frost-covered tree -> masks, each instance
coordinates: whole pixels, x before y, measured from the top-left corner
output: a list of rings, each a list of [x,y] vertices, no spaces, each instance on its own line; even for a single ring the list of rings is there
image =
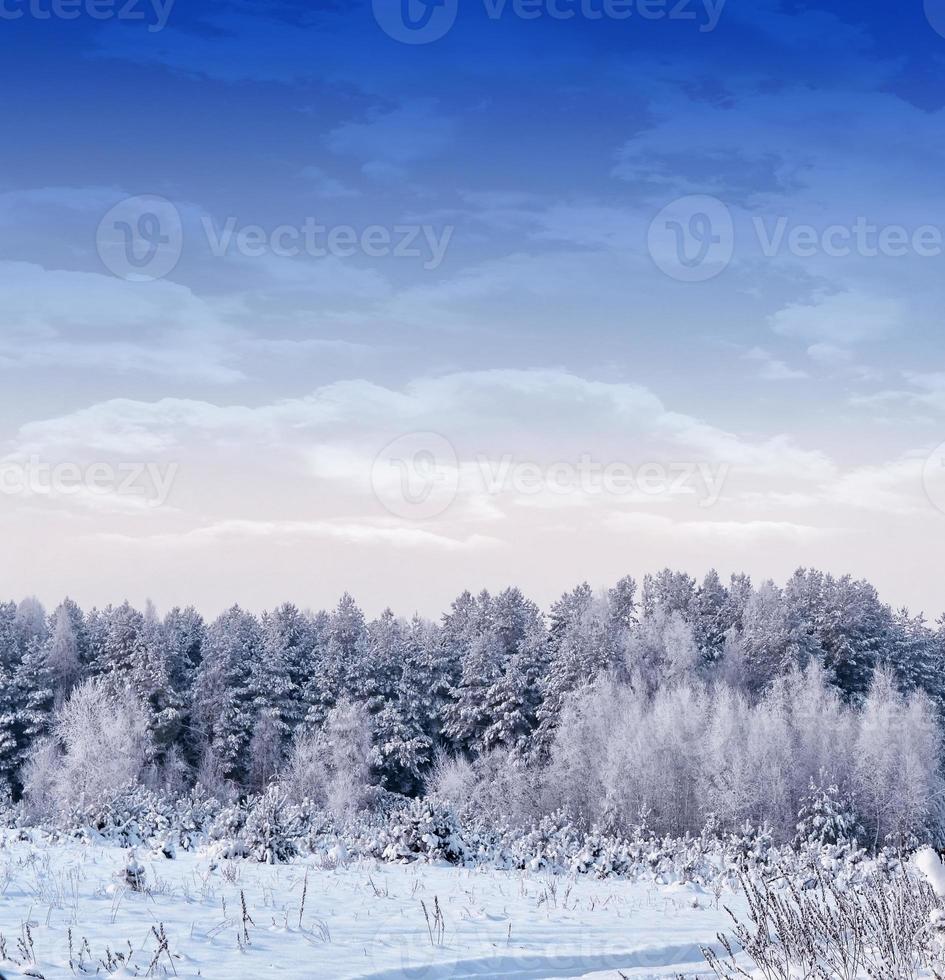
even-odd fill
[[[281,781],[291,798],[299,802],[308,801],[325,807],[341,820],[366,806],[372,792],[371,764],[372,750],[371,723],[366,707],[342,699],[329,713],[323,726],[316,733],[302,733],[295,742]]]
[[[151,744],[158,756],[163,756],[180,733],[181,705],[170,684],[160,623],[152,605],[143,614],[124,601],[120,606],[110,606],[100,612],[94,611],[89,619],[90,639],[90,673],[92,677],[106,678],[117,688],[129,687],[145,712],[146,722],[152,737]]]
[[[930,816],[931,806],[945,789],[939,774],[939,762],[941,755],[941,733],[934,721],[931,706],[924,696],[916,693],[907,699],[897,689],[894,677],[888,670],[878,670],[875,675],[862,709],[856,746],[853,797],[860,818],[874,846],[889,838],[898,842],[908,841],[910,835],[920,832]]]
[[[693,622],[697,593],[695,580],[686,574],[666,568],[657,574],[644,576],[641,598],[641,612],[644,617],[653,616],[660,608],[667,614],[678,611],[687,621]]]
[[[20,648],[19,637],[16,624],[17,608],[15,604],[10,602],[0,602],[0,662],[10,670],[15,669],[20,657]]]
[[[538,726],[531,753],[536,758],[541,758],[548,751],[565,702],[572,693],[595,680],[600,674],[615,667],[625,652],[626,634],[622,635],[622,642],[616,646],[611,625],[610,596],[595,596],[587,583],[583,583],[552,605],[547,654],[548,663],[542,681],[542,703],[538,710]]]
[[[740,627],[731,630],[727,635],[723,651],[722,673],[730,682],[756,696],[776,679],[798,664],[799,650],[794,641],[788,610],[782,591],[772,581],[766,581],[748,597],[740,616]]]
[[[885,669],[893,671],[904,688],[911,691],[923,691],[930,699],[941,716],[945,707],[945,665],[934,633],[928,626],[923,615],[913,616],[903,607],[894,614],[889,635],[879,654],[879,662]]]
[[[27,597],[18,604],[15,616],[15,627],[19,652],[21,659],[30,648],[44,645],[48,635],[48,629],[45,609],[39,600],[35,597]]]
[[[632,683],[639,685],[644,692],[651,694],[661,686],[695,674],[702,662],[702,654],[696,642],[691,625],[687,623],[679,610],[657,605],[652,613],[646,616],[628,642],[625,657],[625,667]]]
[[[50,740],[41,740],[36,746],[25,768],[23,780],[27,800],[33,808],[44,816],[71,819],[73,814],[82,814],[100,807],[137,783],[151,754],[145,711],[130,689],[119,690],[108,680],[101,678],[81,684],[58,713]]]

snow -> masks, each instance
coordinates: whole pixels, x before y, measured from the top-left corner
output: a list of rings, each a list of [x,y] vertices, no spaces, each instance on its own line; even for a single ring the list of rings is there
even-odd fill
[[[0,969],[6,978],[71,977],[69,934],[71,928],[73,963],[81,957],[89,973],[116,977],[147,976],[164,931],[168,945],[152,975],[239,980],[248,977],[426,980],[481,978],[643,977],[708,976],[701,952],[730,922],[714,897],[699,887],[479,869],[420,864],[403,865],[347,860],[341,851],[322,865],[312,858],[278,866],[217,859],[209,852],[182,852],[172,861],[162,854],[71,842],[19,841],[11,834],[0,845],[0,928],[6,947]],[[143,868],[143,891],[128,886],[127,868]],[[729,893],[722,901],[740,911],[740,902]],[[34,951],[35,964],[19,950],[22,943]]]
[[[936,895],[941,898],[945,897],[945,867],[935,850],[930,847],[922,847],[912,858],[913,863],[925,876]]]

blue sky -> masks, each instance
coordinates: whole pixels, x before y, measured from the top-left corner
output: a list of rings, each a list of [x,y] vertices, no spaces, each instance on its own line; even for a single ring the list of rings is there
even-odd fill
[[[870,576],[890,599],[937,616],[945,605],[935,578],[945,525],[945,368],[942,363],[945,5],[753,2],[470,1],[431,9],[431,25],[453,26],[431,41],[402,26],[400,3],[217,3],[94,7],[90,1],[3,0],[0,30],[4,144],[0,188],[0,473],[0,527],[16,559],[0,569],[0,590],[47,599],[195,601],[211,612],[236,599],[256,609],[287,598],[318,607],[349,588],[370,607],[437,613],[459,589],[519,584],[544,602],[583,577],[596,585],[665,565],[782,578],[800,564]],[[127,232],[143,263],[154,217],[162,240],[149,275],[124,261]],[[69,485],[46,490],[34,473],[67,463]],[[400,502],[404,473],[420,490]],[[619,489],[599,474],[622,466]],[[323,228],[313,250],[305,226]]]

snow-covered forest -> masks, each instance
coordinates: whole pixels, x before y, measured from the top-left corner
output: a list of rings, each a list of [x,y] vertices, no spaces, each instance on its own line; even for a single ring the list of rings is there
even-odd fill
[[[829,808],[846,837],[866,846],[945,840],[940,750],[945,694],[945,619],[935,624],[884,604],[869,583],[799,569],[783,587],[737,575],[726,584],[712,571],[701,581],[667,570],[636,583],[630,577],[599,593],[581,584],[543,612],[518,590],[459,596],[438,623],[387,612],[370,621],[347,594],[333,611],[312,613],[288,604],[258,616],[235,606],[208,623],[192,607],[161,614],[126,604],[84,612],[70,599],[48,612],[34,599],[0,605],[0,763],[9,804],[19,821],[70,826],[137,787],[171,800],[195,792],[225,803],[262,794],[276,784],[286,801],[317,807],[339,819],[386,810],[404,797],[427,796],[494,826],[526,826],[555,813],[566,813],[576,826],[626,834],[643,825],[660,834],[681,835],[765,825],[776,842],[789,842],[813,810]]]

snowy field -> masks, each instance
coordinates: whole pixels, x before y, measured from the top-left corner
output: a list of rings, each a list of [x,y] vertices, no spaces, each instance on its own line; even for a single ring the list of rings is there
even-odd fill
[[[697,886],[673,886],[421,865],[404,866],[358,861],[324,867],[305,861],[279,867],[216,859],[208,854],[182,853],[174,860],[142,851],[136,856],[144,870],[144,890],[137,892],[125,881],[128,851],[71,843],[46,846],[11,840],[0,849],[0,969],[5,977],[171,976],[237,980],[248,978],[374,978],[378,980],[442,980],[466,978],[661,977],[710,975],[699,950],[730,924],[716,897]]]

